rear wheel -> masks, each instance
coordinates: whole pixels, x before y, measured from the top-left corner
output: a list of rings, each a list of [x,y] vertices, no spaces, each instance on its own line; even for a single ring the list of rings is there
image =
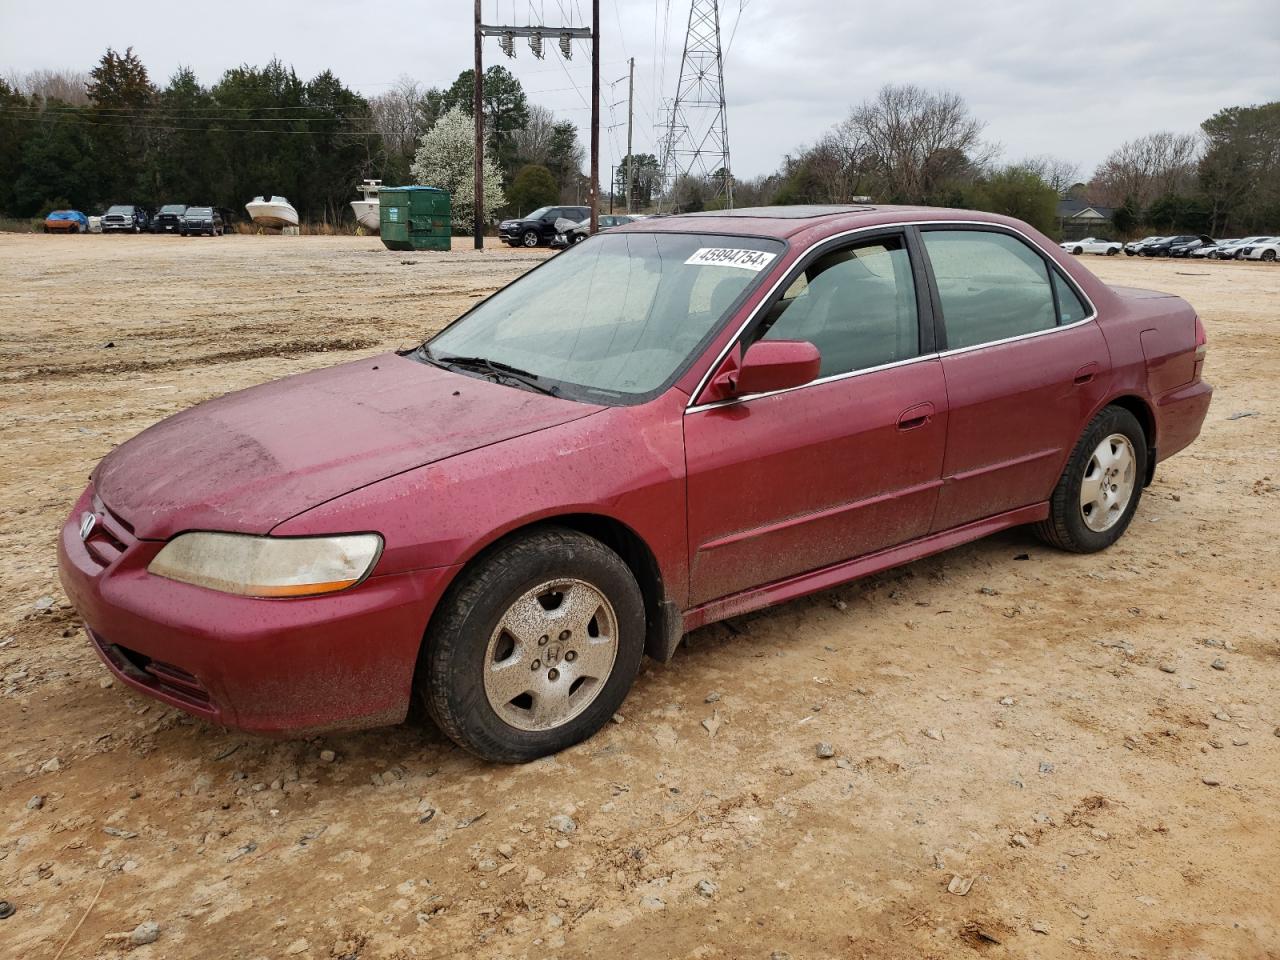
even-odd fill
[[[1106,252],[1106,256],[1114,256],[1119,252],[1118,248],[1108,248]]]
[[[1275,262],[1277,258],[1277,253],[1273,250],[1262,251],[1261,258],[1264,262]]]
[[[1044,541],[1061,549],[1081,553],[1097,552],[1110,546],[1125,532],[1139,503],[1147,466],[1147,449],[1144,431],[1132,413],[1120,407],[1108,407],[1098,414],[1083,432],[1050,499],[1050,517],[1035,526],[1036,533]]]
[[[523,762],[556,752],[593,735],[618,709],[637,674],[643,651],[645,624],[643,601],[636,580],[620,557],[597,540],[566,528],[546,528],[509,542],[462,575],[441,604],[426,638],[416,681],[418,695],[441,729],[460,746],[485,759],[498,762]]]

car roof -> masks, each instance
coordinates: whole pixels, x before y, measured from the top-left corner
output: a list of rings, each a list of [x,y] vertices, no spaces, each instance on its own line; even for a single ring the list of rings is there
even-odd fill
[[[918,206],[876,205],[796,205],[755,207],[693,213],[647,218],[615,229],[630,232],[665,232],[745,235],[784,239],[817,227],[824,233],[888,224],[955,220],[984,222],[1022,227],[1019,222],[1007,217],[978,211]]]

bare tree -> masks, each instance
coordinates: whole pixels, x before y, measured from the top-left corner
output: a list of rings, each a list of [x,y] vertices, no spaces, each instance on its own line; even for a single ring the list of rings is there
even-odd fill
[[[46,101],[54,99],[77,106],[84,106],[88,104],[87,86],[89,82],[89,75],[83,71],[38,69],[22,74],[10,72],[6,78],[9,85],[20,93],[29,97],[37,97]]]
[[[375,128],[382,137],[389,151],[405,156],[412,156],[422,135],[430,129],[441,113],[441,92],[434,89],[426,89],[417,80],[402,74],[392,88],[371,99],[370,104]]]
[[[522,162],[547,166],[552,157],[557,122],[554,114],[550,109],[532,103],[528,108],[528,118],[523,128],[515,131],[513,135],[513,143],[516,155]]]
[[[1080,179],[1080,166],[1076,162],[1046,154],[1025,159],[1015,166],[1034,172],[1062,198],[1066,198],[1070,190]]]
[[[858,148],[867,169],[881,181],[881,190],[887,199],[899,202],[923,202],[935,197],[946,182],[990,163],[996,151],[982,140],[984,124],[972,116],[962,96],[948,91],[930,91],[914,85],[885,85],[875,97],[854,108],[838,129],[840,141]]]
[[[1127,142],[1110,154],[1096,170],[1090,185],[1091,198],[1100,203],[1111,206],[1120,206],[1127,200],[1144,208],[1162,196],[1189,193],[1195,186],[1200,143],[1195,135],[1163,131],[1143,136]]]

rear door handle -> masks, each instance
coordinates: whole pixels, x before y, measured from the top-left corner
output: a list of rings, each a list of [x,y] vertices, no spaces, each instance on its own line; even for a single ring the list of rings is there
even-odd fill
[[[1090,383],[1094,378],[1099,365],[1095,362],[1091,362],[1077,369],[1074,379],[1075,385],[1081,385]]]
[[[935,411],[934,405],[930,401],[914,405],[901,413],[897,422],[897,430],[904,431],[914,429],[925,425],[931,421]]]

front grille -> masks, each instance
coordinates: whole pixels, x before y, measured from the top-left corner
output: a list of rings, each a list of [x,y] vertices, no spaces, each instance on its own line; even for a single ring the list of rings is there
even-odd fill
[[[109,642],[91,630],[90,637],[104,657],[127,677],[147,687],[175,698],[192,707],[206,711],[213,709],[210,696],[197,677],[175,665],[155,660],[143,654],[121,645]]]
[[[105,568],[120,558],[136,541],[132,527],[125,521],[110,511],[96,494],[91,505],[96,521],[94,528],[84,542],[86,550],[91,558],[100,566]]]

